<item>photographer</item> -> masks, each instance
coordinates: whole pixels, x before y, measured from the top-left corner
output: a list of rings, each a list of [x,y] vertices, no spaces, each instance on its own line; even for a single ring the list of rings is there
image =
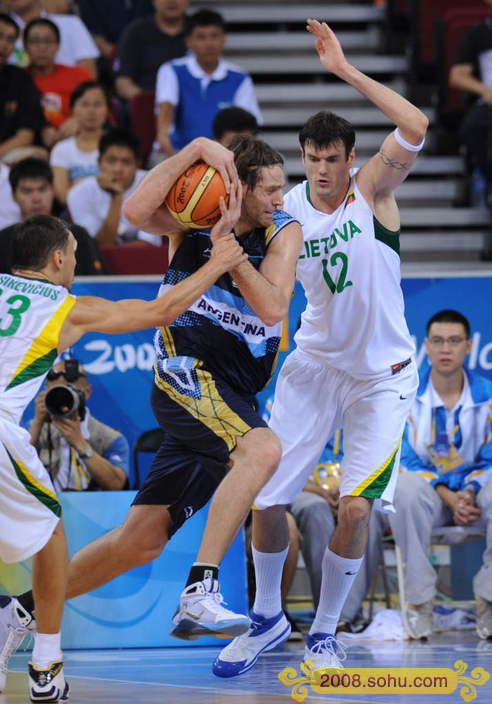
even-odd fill
[[[36,412],[30,428],[31,440],[50,475],[57,491],[97,489],[106,490],[121,490],[126,486],[129,457],[129,447],[126,438],[116,430],[100,422],[93,417],[86,405],[92,391],[92,387],[77,359],[58,362],[48,374],[46,390],[35,397]]]

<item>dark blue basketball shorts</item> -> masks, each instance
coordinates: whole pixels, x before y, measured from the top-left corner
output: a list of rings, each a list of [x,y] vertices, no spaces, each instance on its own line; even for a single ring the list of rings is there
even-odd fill
[[[194,384],[190,389],[174,382],[171,376],[161,374],[155,381],[152,392],[152,405],[155,416],[165,432],[165,437],[153,461],[147,478],[133,501],[133,505],[167,505],[173,521],[171,536],[190,517],[207,503],[228,471],[230,454],[234,449],[238,439],[255,427],[268,427],[255,410],[253,398],[241,396],[227,384],[206,370],[193,369]]]

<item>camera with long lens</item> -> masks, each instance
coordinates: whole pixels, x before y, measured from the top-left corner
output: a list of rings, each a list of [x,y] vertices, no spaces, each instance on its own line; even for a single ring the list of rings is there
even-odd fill
[[[52,386],[46,393],[45,398],[45,405],[48,412],[52,417],[57,418],[69,417],[78,411],[79,418],[82,422],[85,418],[86,408],[86,401],[84,392],[73,384],[69,383]]]

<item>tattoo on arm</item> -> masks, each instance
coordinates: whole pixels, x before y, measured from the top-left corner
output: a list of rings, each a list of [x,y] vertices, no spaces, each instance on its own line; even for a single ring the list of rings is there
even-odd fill
[[[385,165],[398,170],[409,170],[411,165],[407,163],[400,162],[389,158],[382,149],[379,151],[379,155]]]

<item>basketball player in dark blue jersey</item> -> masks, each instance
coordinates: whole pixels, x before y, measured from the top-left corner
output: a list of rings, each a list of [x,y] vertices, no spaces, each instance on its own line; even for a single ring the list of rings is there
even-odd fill
[[[156,359],[152,397],[153,410],[165,432],[165,439],[123,525],[81,549],[70,561],[67,591],[68,599],[96,588],[120,574],[157,557],[176,530],[215,494],[197,559],[192,568],[175,617],[173,635],[190,640],[202,634],[237,635],[248,630],[250,618],[227,611],[219,593],[218,568],[260,489],[274,472],[281,455],[281,444],[254,409],[254,395],[266,384],[273,371],[280,339],[281,322],[287,314],[295,279],[295,268],[302,244],[301,226],[282,211],[284,178],[282,157],[265,143],[252,138],[242,138],[231,145],[231,151],[212,141],[201,137],[150,171],[124,207],[126,216],[143,230],[169,236],[170,267],[162,282],[161,293],[191,275],[206,261],[215,242],[234,233],[249,259],[219,279],[173,324],[157,329],[155,337]],[[229,205],[221,204],[222,217],[211,231],[183,231],[163,204],[165,196],[180,174],[200,158],[219,170],[229,190]]]

